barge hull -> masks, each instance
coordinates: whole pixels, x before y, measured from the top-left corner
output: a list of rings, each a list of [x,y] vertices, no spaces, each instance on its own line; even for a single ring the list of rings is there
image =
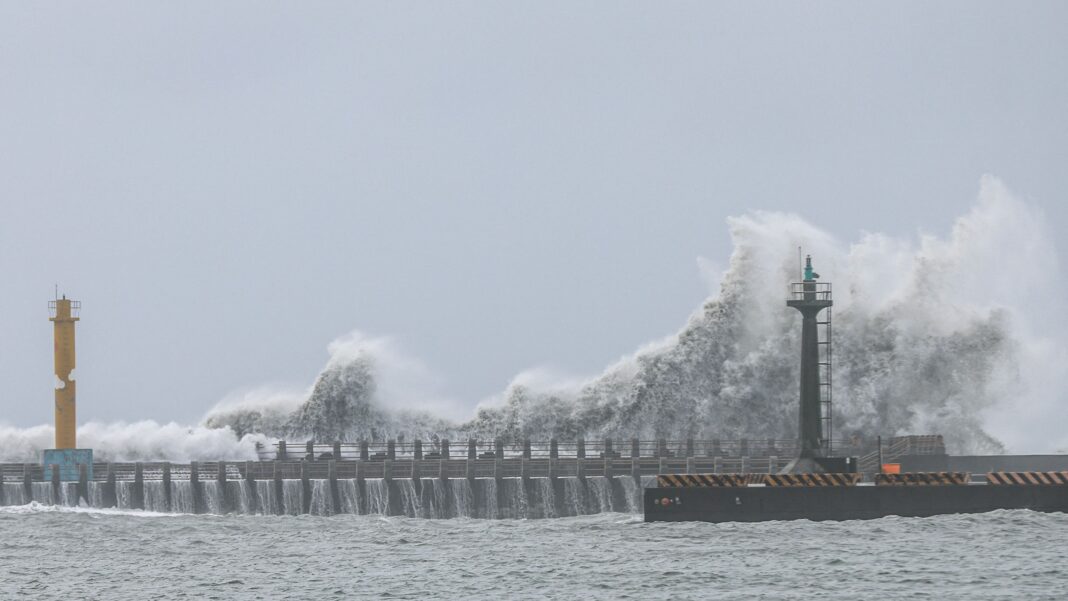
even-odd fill
[[[1027,509],[1046,512],[1068,512],[1068,486],[1029,485],[999,486],[984,484],[964,485],[908,486],[786,487],[753,486],[731,487],[646,488],[644,492],[644,521],[753,522],[806,519],[815,521],[873,519],[889,516],[918,517],[962,513],[980,513],[1003,509]]]

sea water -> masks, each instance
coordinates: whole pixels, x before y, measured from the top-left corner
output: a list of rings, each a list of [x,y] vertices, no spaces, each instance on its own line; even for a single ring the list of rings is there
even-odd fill
[[[903,599],[1068,599],[1068,515],[1012,511],[919,518],[888,517],[872,521],[735,523],[643,523],[639,514],[609,513],[545,520],[428,519],[371,515],[191,515],[31,504],[0,508],[0,552],[6,576],[0,582],[0,598],[217,599],[343,599],[366,598],[423,599]]]

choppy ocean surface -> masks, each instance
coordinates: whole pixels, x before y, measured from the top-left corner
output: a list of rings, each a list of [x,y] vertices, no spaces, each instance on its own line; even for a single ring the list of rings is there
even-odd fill
[[[0,508],[0,591],[4,599],[341,599],[364,598],[427,599],[1057,599],[1068,599],[1068,515],[1005,510],[986,514],[817,523],[803,521],[754,524],[644,524],[639,515],[617,513],[548,520],[436,520],[372,516],[196,516],[32,505]]]

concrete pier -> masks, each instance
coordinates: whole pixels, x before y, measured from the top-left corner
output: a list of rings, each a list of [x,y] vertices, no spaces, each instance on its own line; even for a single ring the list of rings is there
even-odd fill
[[[145,509],[144,480],[144,471],[142,463],[135,463],[134,478],[134,483],[131,500],[131,508],[136,509]]]
[[[308,472],[308,462],[302,462],[300,465],[300,477],[302,492],[302,505],[301,512],[306,514],[310,512],[310,506],[312,494],[312,489]]]
[[[106,471],[102,499],[104,507],[118,507],[116,478],[115,465],[109,463]]]
[[[249,497],[249,511],[254,512],[261,511],[261,502],[258,490],[254,476],[253,468],[254,462],[248,460],[245,465],[244,473],[244,479],[243,484],[247,489]]]
[[[31,465],[23,465],[22,482],[25,499],[33,499],[33,489],[32,482],[33,484]]]
[[[80,504],[84,502],[87,506],[90,502],[89,484],[89,466],[86,464],[79,464],[79,476],[77,486],[77,502]]]
[[[792,446],[790,441],[671,441],[607,440],[523,440],[466,441],[457,454],[448,440],[343,443],[304,441],[296,444],[281,442],[258,461],[173,464],[165,462],[98,463],[95,470],[79,473],[77,500],[106,507],[149,508],[160,511],[291,513],[335,513],[346,507],[351,511],[383,510],[390,514],[504,516],[526,511],[533,515],[567,515],[598,510],[632,510],[636,491],[642,488],[643,479],[657,474],[775,472],[785,467]],[[19,482],[26,493],[19,498],[31,498],[36,482],[41,482],[47,467],[37,464],[0,464],[0,477],[13,498],[11,482]],[[749,457],[738,456],[740,448],[752,453]],[[767,453],[774,448],[785,455],[772,456]]]
[[[1003,509],[1024,509],[1059,512],[1068,511],[1068,486],[996,486],[985,484],[954,484],[931,486],[876,486],[872,485],[807,487],[745,487],[646,488],[644,492],[645,521],[745,522],[804,519],[813,520],[840,520],[871,519],[894,515],[905,517],[923,517],[955,513],[980,513]]]
[[[171,476],[171,464],[168,462],[161,465],[161,475],[163,490],[165,510],[170,512],[173,507],[173,494]]]
[[[57,504],[62,500],[62,489],[61,476],[58,463],[51,466],[51,473],[52,497]]]

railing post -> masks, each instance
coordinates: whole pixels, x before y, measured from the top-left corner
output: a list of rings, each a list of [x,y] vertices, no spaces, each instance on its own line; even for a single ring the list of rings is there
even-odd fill
[[[687,438],[686,443],[686,457],[691,458],[695,457],[695,442],[693,438]]]
[[[342,460],[341,453],[341,445],[340,441],[335,441],[333,445],[333,451],[332,455],[334,460]]]
[[[414,442],[414,457],[416,461],[421,461],[423,458],[422,441],[417,438]]]
[[[366,441],[362,441],[359,443],[360,453],[360,461],[369,461],[369,443]]]
[[[440,444],[440,452],[442,459],[447,460],[450,458],[450,444],[448,439],[443,439]]]
[[[504,454],[504,447],[502,439],[497,438],[494,442],[494,454],[495,458],[503,458]]]
[[[396,460],[396,444],[395,440],[391,439],[387,441],[387,459],[392,460]]]
[[[657,456],[662,458],[667,456],[667,441],[664,439],[658,439],[657,444]]]
[[[308,440],[306,443],[306,452],[305,459],[310,461],[316,459],[315,453],[314,442],[313,440]]]
[[[667,474],[667,465],[665,456],[659,456],[659,463],[658,474]]]
[[[695,463],[695,458],[692,456],[688,456],[686,459],[686,474],[696,474]]]
[[[877,444],[878,448],[877,457],[878,464],[875,473],[882,473],[883,469],[883,451],[882,440],[881,435],[877,435]]]
[[[631,458],[640,458],[640,441],[636,438],[632,438],[631,443]]]
[[[613,441],[609,438],[604,439],[604,456],[607,458],[612,456],[613,450]]]
[[[477,456],[477,444],[475,439],[471,438],[468,442],[468,460],[474,460]]]
[[[585,441],[583,438],[579,438],[577,441],[576,455],[578,459],[585,459],[586,455]]]
[[[778,455],[778,451],[775,440],[772,438],[768,438],[766,442],[766,453],[769,457],[774,455],[776,456]]]
[[[286,460],[287,456],[287,449],[285,440],[279,440],[277,444],[277,451],[276,458],[281,461]]]
[[[747,438],[742,438],[739,443],[739,453],[740,457],[749,457],[749,442]]]
[[[550,439],[550,444],[549,455],[550,459],[559,459],[559,449],[558,442],[556,438]]]
[[[532,458],[532,449],[531,442],[529,438],[523,440],[523,458],[528,460]]]

